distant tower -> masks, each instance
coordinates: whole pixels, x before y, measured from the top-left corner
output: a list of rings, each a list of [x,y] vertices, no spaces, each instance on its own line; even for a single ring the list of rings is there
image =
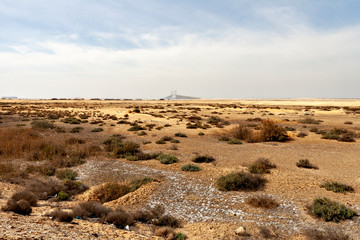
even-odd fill
[[[171,99],[176,99],[177,93],[177,91],[175,90],[171,92]]]

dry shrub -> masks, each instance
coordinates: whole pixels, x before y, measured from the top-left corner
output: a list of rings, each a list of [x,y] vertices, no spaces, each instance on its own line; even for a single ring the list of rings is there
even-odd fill
[[[342,183],[336,182],[325,182],[325,183],[320,185],[321,188],[325,188],[326,190],[335,192],[336,193],[340,192],[340,193],[353,192],[355,191],[353,187]]]
[[[290,140],[290,137],[288,136],[286,131],[281,127],[275,124],[276,123],[269,119],[267,120],[263,120],[261,124],[260,131],[264,141],[273,141],[284,142]]]
[[[157,205],[151,208],[141,210],[137,210],[133,215],[135,220],[140,222],[149,223],[150,223],[154,220],[152,219],[156,219],[160,217],[164,214],[165,210],[163,206],[159,205]]]
[[[50,213],[50,215],[52,218],[57,220],[61,222],[71,222],[73,220],[74,216],[73,212],[65,211],[58,209]]]
[[[261,236],[265,239],[280,239],[280,235],[277,228],[273,226],[269,227],[261,226],[260,228],[259,226],[259,231]]]
[[[190,161],[197,163],[211,163],[211,162],[215,161],[215,158],[211,156],[205,155],[200,155],[195,157]]]
[[[67,193],[71,196],[79,194],[84,192],[89,188],[81,182],[80,181],[76,181],[67,179],[63,182],[64,190]]]
[[[255,161],[255,162],[248,166],[248,171],[249,169],[250,173],[257,174],[261,174],[270,173],[270,169],[276,168],[276,165],[270,162],[269,159],[265,158],[260,158]]]
[[[304,230],[303,234],[305,235],[306,239],[307,240],[349,240],[351,239],[349,235],[345,233],[340,229],[332,228],[329,227],[323,230],[315,229],[308,229]]]
[[[14,199],[9,199],[7,203],[2,209],[4,211],[12,211],[19,214],[26,215],[30,215],[31,211],[32,213],[32,208],[30,203],[27,200],[21,199],[17,201],[13,200]]]
[[[275,208],[279,206],[279,203],[272,197],[264,194],[260,194],[258,195],[254,195],[249,197],[244,201],[248,204],[254,207],[266,208],[267,209]]]
[[[128,213],[122,209],[117,209],[117,210],[110,212],[107,214],[103,221],[114,225],[119,228],[124,228],[125,226],[134,224],[134,218]]]
[[[296,164],[297,167],[302,168],[313,169],[317,169],[319,168],[315,165],[311,164],[309,160],[307,159],[300,159]]]
[[[0,163],[0,180],[8,182],[13,183],[17,182],[18,179],[25,179],[29,176],[28,175],[26,171],[22,171],[20,167],[14,164],[9,162],[10,163]]]
[[[152,223],[157,226],[166,226],[170,227],[177,228],[181,226],[181,222],[176,218],[172,216],[168,215],[162,215],[157,218],[153,219]]]
[[[230,133],[231,137],[235,138],[236,139],[242,140],[246,140],[246,141],[252,138],[252,130],[247,127],[246,125],[239,123],[236,127],[232,128],[229,133]]]
[[[69,169],[62,169],[60,170],[56,170],[56,177],[60,179],[61,180],[67,179],[70,180],[75,180],[75,179],[77,176],[78,175],[76,171]]]
[[[111,209],[108,208],[99,203],[94,201],[89,201],[91,202],[80,203],[77,207],[76,205],[73,209],[74,216],[77,216],[85,219],[90,218],[100,218],[104,217],[109,213],[111,212]]]
[[[32,129],[22,128],[8,128],[6,129],[0,129],[0,150],[2,158],[19,158],[24,156],[24,153],[29,153],[37,149],[40,149],[41,145],[45,144],[44,138],[38,134],[38,132]]]
[[[65,141],[65,143],[70,145],[77,144],[84,144],[86,141],[84,139],[74,138],[76,137],[72,137],[68,139]]]
[[[154,233],[155,236],[157,236],[167,239],[171,240],[176,238],[175,237],[176,233],[175,233],[174,229],[173,229],[169,227],[160,227],[162,228],[157,228]]]
[[[131,189],[128,185],[114,182],[109,182],[102,185],[95,190],[94,194],[98,200],[99,199],[101,203],[102,203],[114,200],[119,198],[127,194],[131,191]]]
[[[13,196],[12,194],[11,200],[15,201],[16,202],[20,200],[25,200],[29,202],[31,206],[37,206],[37,198],[34,194],[27,190],[23,190],[23,191],[16,192]]]
[[[26,190],[27,190],[35,194],[35,195],[38,199],[45,200],[49,198],[50,197],[54,196],[59,192],[63,190],[63,186],[52,180],[45,182],[38,180],[31,180],[33,181],[29,181],[26,185]]]

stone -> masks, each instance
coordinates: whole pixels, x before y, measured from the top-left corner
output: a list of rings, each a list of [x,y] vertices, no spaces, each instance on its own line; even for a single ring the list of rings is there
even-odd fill
[[[239,236],[246,236],[247,235],[246,232],[246,228],[242,226],[238,227],[235,231],[235,234]]]

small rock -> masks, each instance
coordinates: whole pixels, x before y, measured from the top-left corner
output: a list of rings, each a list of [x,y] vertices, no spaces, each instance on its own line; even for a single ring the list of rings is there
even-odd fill
[[[247,235],[246,232],[246,228],[242,226],[238,227],[235,231],[235,234],[239,236],[246,236]]]

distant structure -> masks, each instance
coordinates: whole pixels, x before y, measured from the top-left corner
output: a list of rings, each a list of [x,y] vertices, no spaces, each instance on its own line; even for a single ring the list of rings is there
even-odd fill
[[[3,96],[2,99],[19,99],[17,97],[13,96]]]
[[[172,94],[162,99],[169,100],[185,100],[196,99],[200,99],[200,98],[188,96],[178,95],[176,90],[175,90],[170,93]]]

